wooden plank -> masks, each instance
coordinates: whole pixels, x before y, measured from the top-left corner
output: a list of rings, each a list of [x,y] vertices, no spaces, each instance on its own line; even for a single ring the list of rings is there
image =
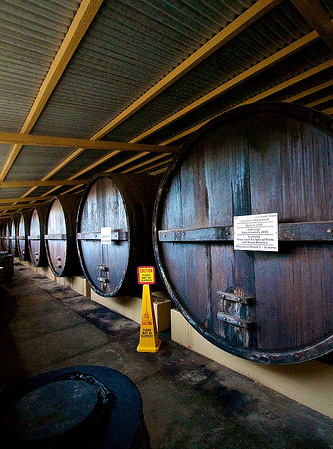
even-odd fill
[[[4,181],[0,182],[0,188],[26,187],[30,187],[34,186],[39,187],[47,187],[69,185],[79,185],[88,183],[89,180],[55,180],[41,181],[35,180],[33,181]]]
[[[124,142],[117,142],[97,140],[73,138],[69,138],[50,136],[35,135],[18,133],[0,132],[0,143],[13,143],[21,146],[25,145],[49,147],[70,148],[77,148],[103,150],[109,151],[118,150],[152,152],[175,152],[180,148],[176,147],[144,144],[139,144]]]
[[[0,203],[5,203],[5,204],[9,203],[10,204],[16,202],[26,202],[33,201],[46,200],[44,201],[54,198],[51,196],[39,196],[35,197],[27,197],[5,198],[0,198]],[[20,206],[19,204],[16,206]],[[24,206],[26,205],[21,205]]]
[[[318,0],[292,0],[292,2],[304,18],[307,20],[311,27],[317,31],[321,38],[330,49],[333,50],[333,25],[328,14],[324,9],[321,4]]]
[[[333,80],[328,80],[330,81],[325,82],[313,87],[299,93],[295,95],[284,100],[286,102],[293,102],[324,89],[328,87],[332,87],[333,85]]]
[[[326,96],[319,99],[310,103],[306,104],[307,107],[314,107],[319,105],[325,102],[329,101],[333,99],[333,94]]]

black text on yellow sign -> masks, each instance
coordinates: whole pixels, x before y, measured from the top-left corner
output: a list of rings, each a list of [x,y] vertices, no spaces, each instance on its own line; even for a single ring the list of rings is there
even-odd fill
[[[145,284],[155,284],[155,268],[151,266],[141,266],[137,268],[138,283],[142,285]]]

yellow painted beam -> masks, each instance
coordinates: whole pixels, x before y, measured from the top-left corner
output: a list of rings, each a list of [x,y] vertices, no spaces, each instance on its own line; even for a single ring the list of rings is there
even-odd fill
[[[324,70],[328,68],[333,67],[333,60],[330,60],[308,70],[307,71],[273,87],[233,107],[228,109],[229,110],[234,108],[240,106],[257,102],[262,100],[282,90],[308,78],[319,73]],[[196,131],[210,121],[228,111],[226,110],[221,113],[204,121],[197,125],[188,129],[182,133],[178,134],[167,140],[162,143],[167,145],[171,144],[171,143],[189,135]],[[297,95],[290,98],[295,99],[302,98]],[[284,102],[291,102],[290,99],[285,99]]]
[[[253,6],[248,9],[200,48],[157,83],[137,100],[97,133],[98,138],[102,137],[118,126],[145,105],[187,73],[209,56],[232,39],[249,26],[279,4],[283,0],[258,0]]]
[[[328,14],[324,9],[321,4],[318,0],[291,0],[294,5],[305,19],[306,19],[312,28],[317,31],[321,38],[329,48],[333,51],[333,25]]]
[[[333,107],[329,108],[328,108],[322,111],[324,113],[328,115],[332,115],[333,113]]]
[[[45,204],[46,204],[47,201],[43,202],[40,202],[32,204],[26,204],[22,205],[22,204],[11,205],[1,206],[0,204],[0,211],[15,211],[25,209],[33,208],[38,205]]]
[[[166,172],[167,168],[168,167],[165,167],[163,168],[150,173],[151,175],[155,176],[163,173]]]
[[[148,172],[146,171],[151,170],[157,167],[160,167],[162,164],[169,163],[174,159],[172,158],[170,158],[163,161],[160,161],[160,162],[152,166],[148,167],[145,168],[136,172],[136,173],[140,174],[141,173]]]
[[[306,104],[307,107],[314,107],[321,104],[325,102],[333,99],[333,94],[321,98],[317,100],[310,103]]]
[[[133,171],[159,159],[168,155],[168,153],[166,153],[150,159],[144,162],[138,164],[123,171],[120,173],[127,173]]]
[[[0,198],[0,204],[9,204],[19,202],[27,202],[43,200],[48,200],[53,198],[53,196],[37,196],[35,197],[31,197],[25,198],[27,197],[21,198],[9,198],[3,199],[5,198]]]
[[[103,0],[82,0],[82,1],[65,37],[56,55],[44,80],[29,113],[21,129],[21,133],[29,133],[35,124],[69,62],[74,52],[102,4]],[[4,167],[0,175],[0,182],[4,180],[14,162],[22,147],[22,144],[14,146]]]
[[[220,86],[171,116],[146,131],[130,141],[131,143],[135,143],[145,138],[162,129],[208,102],[236,87],[243,82],[248,80],[254,76],[259,74],[267,69],[298,52],[318,39],[318,33],[315,30],[284,48],[257,64],[246,70]]]
[[[301,92],[289,98],[283,101],[287,102],[293,102],[303,98],[307,96],[329,87],[333,86],[333,80],[328,80],[330,81],[325,82]]]
[[[21,145],[21,146],[26,145],[50,147],[72,148],[89,149],[112,151],[116,150],[137,151],[162,152],[168,151],[173,152],[178,150],[178,147],[170,147],[166,148],[158,145],[151,145],[122,142],[116,142],[96,140],[72,138],[68,138],[49,136],[45,136],[26,134],[16,133],[0,132],[0,143],[13,143]]]
[[[29,187],[33,187],[31,186],[40,187],[50,187],[55,186],[72,185],[76,185],[85,184],[90,180],[53,180],[43,181],[35,180],[33,181],[4,181],[0,182],[0,188],[6,188]]]

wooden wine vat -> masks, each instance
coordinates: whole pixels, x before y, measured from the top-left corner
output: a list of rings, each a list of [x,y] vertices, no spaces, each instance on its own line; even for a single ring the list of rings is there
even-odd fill
[[[151,239],[151,225],[153,204],[159,181],[156,177],[148,176],[113,174],[102,174],[94,177],[87,186],[81,200],[78,213],[77,224],[77,243],[82,270],[92,289],[101,296],[107,297],[139,293],[136,272],[138,266],[153,264],[154,260]]]
[[[24,211],[19,215],[18,224],[18,230],[17,243],[18,255],[21,261],[30,261],[30,255],[29,250],[28,237],[30,225],[30,221],[32,210]]]
[[[313,110],[282,103],[261,103],[232,110],[204,127],[184,145],[171,164],[160,185],[154,212],[154,249],[158,267],[167,290],[175,304],[191,325],[210,342],[231,354],[257,362],[277,364],[299,363],[327,353],[333,349],[332,252],[333,229],[332,216],[332,175],[333,153],[332,119]],[[265,226],[265,220],[277,214],[276,228]],[[278,241],[278,250],[270,250],[275,235]]]
[[[10,227],[9,222],[5,222],[3,225],[2,230],[2,239],[1,237],[2,243],[2,247],[3,251],[9,251],[10,239]]]
[[[82,272],[78,257],[76,245],[76,217],[81,195],[61,195],[52,200],[49,205],[46,216],[45,238],[45,245],[49,266],[54,275],[58,277],[80,275]]]
[[[17,241],[18,220],[18,216],[15,216],[11,217],[9,225],[10,229],[9,249],[9,250],[14,257],[18,256]]]
[[[48,266],[47,258],[46,254],[44,237],[45,233],[45,224],[47,205],[41,205],[35,207],[31,213],[29,230],[28,241],[29,250],[30,256],[31,261],[35,267],[44,267]]]

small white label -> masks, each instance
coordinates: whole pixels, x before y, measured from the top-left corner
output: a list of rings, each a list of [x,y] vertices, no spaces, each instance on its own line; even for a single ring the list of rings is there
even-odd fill
[[[101,230],[101,244],[111,244],[111,227],[102,227]]]
[[[234,249],[237,250],[266,251],[278,251],[278,220],[277,213],[271,213],[265,214],[239,216],[234,216]]]

